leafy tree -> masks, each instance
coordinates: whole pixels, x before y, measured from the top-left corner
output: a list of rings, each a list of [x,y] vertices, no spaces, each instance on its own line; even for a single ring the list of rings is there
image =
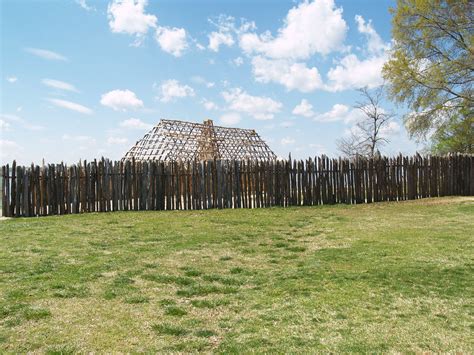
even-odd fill
[[[391,55],[383,70],[384,77],[389,83],[388,91],[391,97],[399,103],[407,103],[412,112],[405,117],[405,124],[410,135],[420,141],[430,136],[433,140],[432,146],[435,150],[473,152],[472,138],[474,109],[474,0],[398,0],[396,8],[390,10],[393,14],[393,35],[394,43]]]
[[[432,143],[430,147],[431,152],[439,154],[445,154],[451,152],[467,152],[471,153],[474,152],[474,115],[464,119],[454,116],[442,124],[431,137]]]
[[[349,157],[364,156],[371,158],[379,154],[379,150],[389,141],[383,133],[394,116],[394,114],[385,110],[381,106],[384,94],[384,86],[382,85],[371,91],[367,87],[357,90],[361,93],[362,100],[356,103],[355,107],[363,113],[363,117],[358,121],[352,130],[350,136],[339,139],[336,143],[339,151],[344,155]]]

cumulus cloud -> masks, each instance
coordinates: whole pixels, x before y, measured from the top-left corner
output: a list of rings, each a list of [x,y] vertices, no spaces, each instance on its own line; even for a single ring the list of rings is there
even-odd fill
[[[330,91],[340,91],[350,89],[355,89],[367,86],[367,87],[372,88],[379,86],[383,83],[383,79],[381,73],[383,66],[387,59],[386,55],[372,57],[361,60],[355,54],[350,54],[341,59],[337,66],[330,69],[327,74],[329,81],[326,88]]]
[[[125,111],[129,109],[137,109],[143,107],[143,101],[138,98],[135,93],[129,90],[113,90],[102,95],[101,98],[100,103],[104,106],[111,108],[116,111]]]
[[[204,100],[203,98],[202,103],[206,110],[210,111],[213,110],[217,110],[219,106],[212,101],[205,99]]]
[[[234,45],[235,41],[234,37],[239,36],[243,33],[256,28],[254,22],[249,22],[242,18],[240,25],[236,25],[234,17],[221,14],[216,20],[211,19],[207,20],[218,29],[214,31],[209,34],[208,37],[209,42],[208,47],[211,51],[218,52],[220,47],[220,46],[224,45],[230,47]]]
[[[231,46],[234,44],[234,40],[232,35],[233,34],[229,33],[211,32],[208,37],[209,39],[209,43],[208,48],[214,52],[218,52],[221,45]]]
[[[65,108],[69,110],[75,111],[80,113],[89,115],[93,113],[91,109],[87,107],[74,102],[68,101],[67,100],[57,99],[52,98],[47,100],[57,107]]]
[[[377,54],[384,51],[388,50],[390,48],[389,44],[384,42],[379,35],[375,30],[372,25],[371,21],[370,19],[367,23],[362,16],[356,14],[355,19],[356,23],[357,21],[357,26],[359,33],[364,34],[367,38],[367,49],[369,53]]]
[[[222,115],[221,115],[219,119],[222,124],[229,126],[233,126],[237,124],[241,121],[241,117],[238,113],[234,112],[229,112],[231,113],[226,113]]]
[[[149,30],[156,29],[155,34],[155,39],[163,51],[171,54],[176,57],[180,57],[188,47],[187,36],[186,30],[182,28],[162,26],[158,26],[158,21],[155,15],[146,13],[145,9],[149,0],[113,0],[109,5],[107,11],[109,22],[109,26],[112,32],[117,33],[123,33],[136,36],[136,39],[132,46],[140,46]]]
[[[61,90],[76,92],[79,92],[75,87],[74,85],[61,81],[52,79],[43,79],[42,82],[45,85],[49,87]]]
[[[314,1],[305,1],[294,7],[289,11],[283,25],[274,37],[269,31],[259,35],[252,32],[248,32],[241,34],[239,43],[244,52],[251,57],[252,67],[254,77],[257,82],[268,83],[272,82],[282,85],[288,90],[297,90],[301,92],[311,92],[319,89],[334,92],[367,86],[372,89],[382,83],[381,70],[388,57],[389,43],[385,43],[373,27],[371,21],[366,21],[360,14],[355,17],[358,32],[366,38],[366,45],[359,55],[348,51],[349,47],[343,45],[348,26],[342,18],[342,9],[336,7],[333,0],[316,0]],[[316,54],[325,55],[335,51],[341,51],[346,53],[341,57],[336,59],[327,73],[327,83],[323,81],[317,68],[309,66],[302,61]]]
[[[303,116],[308,118],[314,116],[313,106],[305,99],[301,99],[303,100],[292,110],[292,114],[297,115]]]
[[[319,53],[324,55],[336,50],[340,50],[343,46],[343,42],[347,31],[347,27],[346,23],[342,17],[342,9],[336,7],[333,0],[316,0],[314,1],[305,1],[290,9],[284,21],[284,25],[279,29],[275,38],[268,30],[260,35],[253,33],[244,33],[240,39],[240,47],[248,54],[260,53],[271,58],[306,59],[316,53]]]
[[[236,66],[238,67],[242,65],[244,62],[243,58],[239,56],[232,60],[232,63]]]
[[[109,26],[112,32],[117,33],[124,33],[133,35],[142,36],[148,32],[149,28],[155,28],[157,23],[157,18],[153,15],[144,13],[148,2],[147,0],[113,0],[108,6],[107,12],[109,21]]]
[[[10,126],[11,126],[10,123],[2,119],[0,119],[0,131],[5,131],[9,130]]]
[[[331,68],[327,73],[328,81],[326,89],[330,91],[340,91],[350,89],[354,89],[366,86],[372,88],[379,86],[383,83],[381,72],[384,64],[388,58],[388,51],[390,48],[390,43],[384,43],[373,27],[370,21],[366,22],[362,16],[358,15],[355,17],[358,27],[358,31],[365,36],[367,40],[366,49],[367,57],[363,59],[352,53],[345,56],[337,62],[336,66]]]
[[[252,60],[253,73],[256,81],[266,83],[271,82],[275,82],[285,86],[287,90],[297,90],[303,92],[310,92],[323,87],[323,82],[316,67],[309,68],[303,63],[293,63],[290,61],[283,59],[278,60],[265,58],[260,56],[256,56]]]
[[[132,118],[125,120],[120,123],[120,127],[122,127],[128,129],[147,130],[152,129],[153,125],[146,123],[139,119],[135,118]]]
[[[283,104],[268,97],[253,96],[238,88],[234,88],[222,93],[223,98],[229,106],[230,110],[247,114],[259,120],[268,120],[274,118],[274,114],[280,112]]]
[[[315,121],[324,122],[331,122],[344,120],[344,119],[349,112],[349,107],[345,105],[341,104],[335,104],[331,109],[331,110],[324,113],[315,115],[314,119]]]
[[[401,131],[401,127],[399,123],[395,121],[391,120],[393,121],[389,121],[388,124],[387,124],[380,129],[381,136],[386,137],[392,136],[397,134]]]
[[[342,104],[335,104],[329,111],[322,113],[318,113],[313,116],[313,119],[318,122],[332,122],[341,121],[347,124],[357,123],[358,122],[365,117],[364,113],[360,109],[350,108],[349,106]]]
[[[208,81],[204,78],[200,76],[193,76],[192,78],[191,76],[191,81],[195,82],[194,83],[206,86],[207,88],[211,88],[215,86],[215,84],[214,82],[210,82]]]
[[[170,102],[174,101],[179,98],[182,98],[195,95],[194,89],[187,85],[181,85],[178,80],[170,79],[171,80],[164,81],[159,88],[159,93],[157,97],[160,101],[165,102]]]
[[[160,46],[162,50],[166,52],[171,54],[176,57],[180,57],[183,53],[188,47],[186,36],[186,32],[184,28],[158,27],[156,31],[156,39]]]
[[[67,61],[66,57],[58,53],[49,50],[36,48],[25,48],[25,51],[30,53],[38,57],[49,60],[60,61]]]
[[[95,8],[94,8],[87,4],[86,0],[76,0],[76,3],[82,7],[80,8],[82,8],[87,11],[92,11],[94,10],[95,12]]]

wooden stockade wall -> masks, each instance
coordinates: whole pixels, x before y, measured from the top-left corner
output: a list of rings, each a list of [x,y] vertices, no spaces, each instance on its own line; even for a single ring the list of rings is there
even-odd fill
[[[103,159],[69,166],[62,164],[24,167],[14,164],[2,166],[2,216],[37,216],[71,214],[75,213],[138,210],[194,210],[216,208],[257,208],[275,206],[304,206],[341,203],[350,204],[407,200],[431,197],[457,195],[474,195],[474,155],[433,156],[424,157],[418,156],[369,159],[330,159],[324,156],[306,160],[268,161],[262,162],[250,161],[157,162],[113,161]]]

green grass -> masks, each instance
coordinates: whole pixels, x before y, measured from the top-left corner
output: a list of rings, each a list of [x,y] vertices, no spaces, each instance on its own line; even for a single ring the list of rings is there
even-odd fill
[[[474,309],[473,305],[474,283],[474,198],[442,198],[408,202],[350,206],[330,206],[307,208],[154,212],[124,212],[6,220],[0,222],[0,352],[74,353],[79,352],[221,352],[229,353],[281,352],[473,352]]]

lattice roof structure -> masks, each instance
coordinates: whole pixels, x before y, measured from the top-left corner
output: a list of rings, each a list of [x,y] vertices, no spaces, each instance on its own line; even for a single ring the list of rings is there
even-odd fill
[[[161,161],[184,161],[221,159],[222,160],[273,160],[277,157],[254,130],[214,126],[212,120],[205,120],[202,124],[183,121],[163,119],[154,127],[126,153],[123,159],[128,160],[134,159],[138,161],[154,160]]]

